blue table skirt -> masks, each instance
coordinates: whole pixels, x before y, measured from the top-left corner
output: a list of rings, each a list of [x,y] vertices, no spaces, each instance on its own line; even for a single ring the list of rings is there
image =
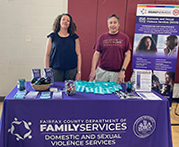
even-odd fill
[[[39,99],[40,95],[38,95],[36,99],[15,99],[13,98],[17,91],[16,86],[7,96],[4,101],[0,129],[0,147],[41,147],[64,146],[76,146],[93,147],[97,146],[124,147],[172,147],[170,119],[169,108],[169,104],[167,99],[156,93],[162,100],[120,99],[115,95],[97,95],[90,93],[75,93],[75,95],[69,96],[63,95],[63,99]],[[56,87],[59,89],[63,89],[65,83],[55,83],[50,87]],[[28,92],[33,90],[28,81],[26,88]]]

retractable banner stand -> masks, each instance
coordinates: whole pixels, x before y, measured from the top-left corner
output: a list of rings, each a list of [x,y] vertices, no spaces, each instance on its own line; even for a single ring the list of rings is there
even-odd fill
[[[171,105],[174,82],[176,65],[177,61],[178,51],[179,27],[179,6],[173,5],[156,5],[138,4],[137,6],[136,21],[134,41],[133,51],[133,55],[132,68],[138,70],[148,70],[152,71],[151,76],[152,82],[151,88],[161,94],[169,98]]]

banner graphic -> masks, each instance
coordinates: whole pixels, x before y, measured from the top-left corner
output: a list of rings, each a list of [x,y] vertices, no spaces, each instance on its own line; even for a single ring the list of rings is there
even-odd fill
[[[179,27],[179,6],[169,5],[146,5],[140,4],[137,6],[136,21],[135,32],[134,36],[133,55],[132,69],[148,70],[152,70],[152,89],[166,96],[170,97],[172,94],[174,83],[175,72],[178,53],[178,49]]]

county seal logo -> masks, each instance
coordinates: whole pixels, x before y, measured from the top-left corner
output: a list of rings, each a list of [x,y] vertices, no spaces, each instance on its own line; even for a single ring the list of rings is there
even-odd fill
[[[172,13],[173,13],[174,17],[175,16],[179,15],[179,10],[178,9],[174,9]]]
[[[154,131],[156,127],[156,122],[152,117],[148,116],[142,116],[138,118],[134,123],[133,127],[133,131],[136,136],[140,138],[145,138],[151,135]]]
[[[27,123],[26,121],[22,120],[23,121],[18,121],[17,117],[16,119],[15,117],[14,120],[11,124],[11,127],[12,128],[8,129],[8,133],[9,131],[12,135],[16,136],[16,140],[19,141],[20,139],[23,140],[27,138],[31,139],[32,137],[31,135],[32,131],[29,126],[30,126],[33,124],[30,122]],[[21,133],[17,131],[22,130],[23,128],[24,132],[25,133]]]

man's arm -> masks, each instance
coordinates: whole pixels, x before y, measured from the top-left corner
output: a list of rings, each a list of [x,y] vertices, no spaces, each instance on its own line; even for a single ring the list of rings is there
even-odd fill
[[[131,59],[131,50],[128,50],[125,54],[125,58],[121,69],[118,76],[117,83],[120,84],[123,82],[124,82],[125,74],[125,70],[126,70],[129,63]]]
[[[101,52],[95,51],[93,55],[92,63],[91,72],[89,77],[89,81],[91,81],[95,79],[96,74],[95,70],[97,65],[100,54],[100,53]]]

